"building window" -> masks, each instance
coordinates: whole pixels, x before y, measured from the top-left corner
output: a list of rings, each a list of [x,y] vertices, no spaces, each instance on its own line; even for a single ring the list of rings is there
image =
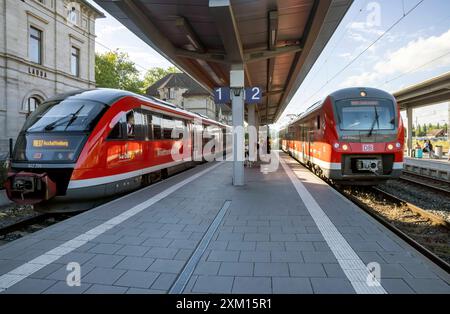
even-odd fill
[[[38,64],[42,64],[42,31],[41,31],[36,28],[30,25],[29,51],[30,57],[30,61],[31,61]]]
[[[175,89],[173,88],[169,88],[169,99],[175,99]]]
[[[74,47],[72,47],[71,50],[71,74],[78,77],[80,74],[80,67],[79,63],[80,59],[80,51],[78,48]]]
[[[71,23],[78,26],[79,14],[76,8],[75,7],[71,7],[68,12],[67,20]]]
[[[41,103],[41,102],[38,98],[34,97],[29,97],[31,98],[28,98],[27,102],[24,107],[26,108],[23,108],[28,114],[36,110],[36,109]]]

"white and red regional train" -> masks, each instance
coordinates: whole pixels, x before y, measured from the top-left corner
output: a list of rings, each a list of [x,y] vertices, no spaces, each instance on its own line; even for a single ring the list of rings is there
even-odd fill
[[[403,168],[404,138],[404,129],[399,109],[395,99],[392,95],[381,90],[370,88],[349,88],[334,92],[321,101],[311,107],[297,119],[280,131],[281,146],[284,151],[308,166],[315,172],[338,183],[353,185],[374,185],[401,175]]]
[[[14,149],[10,172],[5,185],[8,197],[13,201],[22,204],[32,204],[38,211],[55,212],[68,212],[88,209],[98,204],[100,199],[130,191],[149,184],[171,174],[196,164],[195,152],[203,153],[203,146],[209,141],[202,136],[206,132],[211,136],[219,136],[223,147],[213,147],[212,154],[219,155],[229,150],[231,143],[226,140],[229,127],[225,125],[154,98],[148,98],[124,91],[107,89],[77,91],[49,99],[37,108],[26,121],[19,135]],[[194,128],[200,134],[201,150],[194,146]],[[173,138],[174,128],[188,136],[187,140],[183,135]],[[180,158],[173,158],[172,150],[178,150]],[[193,123],[201,118],[201,124]]]

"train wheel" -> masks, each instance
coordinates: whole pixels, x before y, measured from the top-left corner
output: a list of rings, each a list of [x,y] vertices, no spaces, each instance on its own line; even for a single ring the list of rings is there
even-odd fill
[[[141,185],[144,187],[149,186],[152,182],[151,178],[151,174],[147,174],[142,176]]]
[[[154,183],[161,180],[162,179],[162,175],[161,171],[156,171],[158,172],[154,172],[150,174],[151,179],[151,183]]]

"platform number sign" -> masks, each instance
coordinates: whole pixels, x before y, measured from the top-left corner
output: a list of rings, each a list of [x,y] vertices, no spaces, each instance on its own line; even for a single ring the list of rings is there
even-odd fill
[[[262,89],[259,87],[251,87],[245,89],[245,102],[253,104],[254,103],[260,103],[262,99]]]
[[[216,104],[225,104],[230,102],[231,101],[230,96],[230,88],[228,87],[218,87],[214,89],[214,100]]]

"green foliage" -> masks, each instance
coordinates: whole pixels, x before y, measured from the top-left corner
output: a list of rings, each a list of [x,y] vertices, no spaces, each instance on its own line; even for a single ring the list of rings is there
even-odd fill
[[[164,77],[168,74],[173,73],[178,73],[180,72],[176,67],[172,66],[166,69],[160,67],[156,67],[151,69],[146,72],[144,79],[144,83],[145,89],[146,89]]]
[[[113,52],[107,52],[103,54],[96,54],[96,59],[95,70],[97,87],[102,88],[112,88],[125,90],[140,94],[145,94],[147,88],[166,75],[170,73],[176,73],[180,71],[177,68],[173,66],[166,69],[160,67],[156,67],[149,70],[146,73],[143,80],[140,77],[140,72],[138,71],[134,62],[130,60],[129,55],[117,50]]]
[[[413,133],[414,131],[414,136],[419,137],[424,137],[428,135],[431,131],[436,130],[444,129],[446,133],[448,130],[448,123],[443,124],[445,125],[440,125],[440,123],[437,123],[436,125],[429,123],[427,124],[423,123],[425,124],[421,125],[414,126]]]
[[[130,60],[128,54],[120,52],[117,50],[113,52],[107,52],[103,54],[96,54],[96,61],[95,68],[97,87],[106,88],[112,88],[125,90],[136,93],[143,94],[144,92],[144,83],[139,76],[139,72],[136,67],[135,63]]]

